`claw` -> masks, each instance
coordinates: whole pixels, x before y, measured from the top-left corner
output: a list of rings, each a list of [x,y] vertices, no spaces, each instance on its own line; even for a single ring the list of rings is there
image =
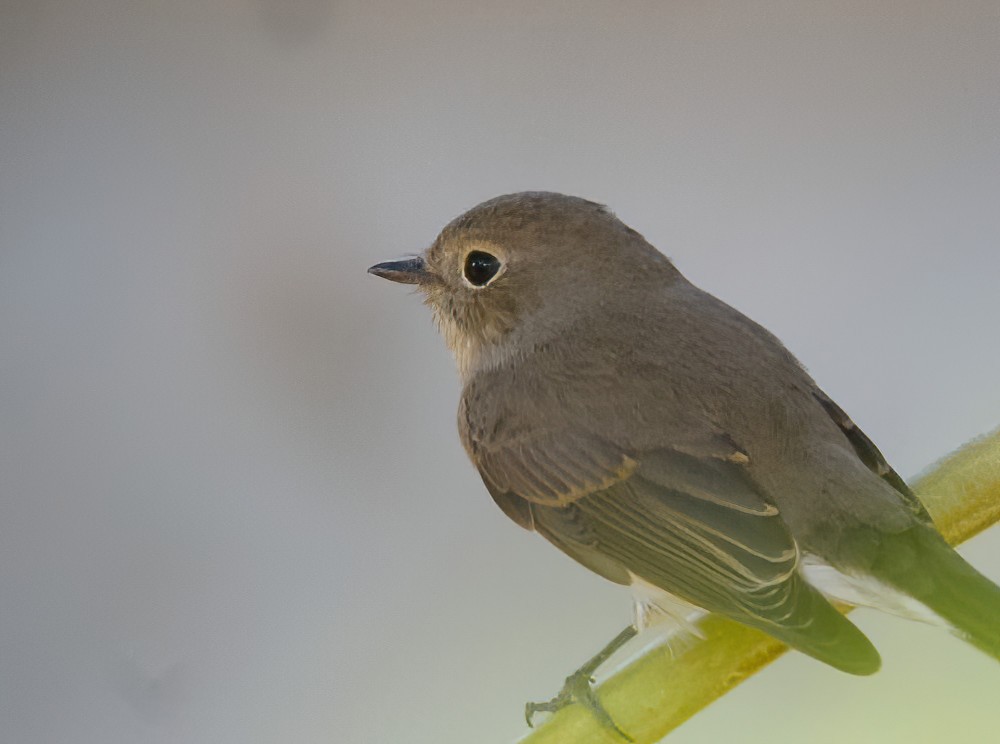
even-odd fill
[[[529,727],[533,727],[533,718],[535,714],[544,712],[554,713],[573,703],[579,704],[586,709],[605,727],[614,731],[626,741],[633,742],[633,738],[619,728],[601,702],[593,686],[595,679],[592,674],[614,651],[636,634],[635,628],[629,627],[624,630],[601,652],[568,677],[559,693],[547,702],[530,702],[525,705],[525,718]]]
[[[546,702],[528,702],[525,707],[525,717],[529,727],[533,727],[533,718],[535,714],[543,712],[553,713],[573,703],[579,704],[592,713],[604,727],[612,729],[626,741],[632,742],[633,738],[620,729],[601,702],[593,687],[595,680],[584,668],[566,678],[565,684],[557,696]]]

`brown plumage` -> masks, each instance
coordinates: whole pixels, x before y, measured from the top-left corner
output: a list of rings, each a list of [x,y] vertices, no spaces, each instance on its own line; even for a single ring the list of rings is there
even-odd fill
[[[479,205],[450,223],[422,257],[372,267],[372,273],[418,285],[456,359],[465,385],[458,413],[461,439],[493,499],[510,518],[609,580],[628,585],[634,575],[686,602],[761,629],[800,650],[845,671],[865,675],[879,668],[879,655],[870,643],[804,576],[803,559],[831,566],[844,576],[916,600],[985,651],[1000,657],[1000,591],[944,544],[919,501],[874,446],[773,335],[732,308],[688,282],[665,257],[600,204],[549,192],[505,195]]]

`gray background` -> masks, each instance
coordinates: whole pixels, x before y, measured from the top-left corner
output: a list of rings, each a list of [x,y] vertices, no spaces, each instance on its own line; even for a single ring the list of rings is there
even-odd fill
[[[554,694],[563,677],[629,620],[628,597],[513,525],[493,506],[461,450],[453,427],[458,378],[419,298],[364,274],[367,265],[423,248],[453,215],[497,193],[530,188],[563,190],[606,202],[698,282],[774,330],[907,476],[1000,422],[1000,6],[995,2],[439,2],[222,0],[7,2],[0,5],[0,736],[8,742],[504,742],[522,733],[521,704]],[[680,729],[672,742],[984,742],[1000,731],[1000,666],[940,631],[861,611],[855,619],[883,651],[886,668],[874,678],[857,680],[792,654]],[[1000,580],[1000,528],[965,550],[976,564]]]

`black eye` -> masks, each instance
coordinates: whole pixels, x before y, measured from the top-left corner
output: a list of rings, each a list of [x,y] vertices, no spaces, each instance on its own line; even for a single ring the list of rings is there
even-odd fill
[[[488,253],[480,251],[472,251],[466,256],[464,268],[464,276],[472,285],[480,287],[486,285],[497,273],[501,267],[500,261],[494,256]]]

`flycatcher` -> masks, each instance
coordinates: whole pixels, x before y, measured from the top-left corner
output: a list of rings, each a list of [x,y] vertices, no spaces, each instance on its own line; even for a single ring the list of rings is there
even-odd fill
[[[611,581],[638,589],[637,627],[658,607],[686,606],[717,613],[756,628],[835,668],[860,676],[877,671],[881,658],[871,643],[829,600],[868,605],[897,614],[935,620],[992,656],[1000,659],[1000,589],[961,558],[941,537],[921,503],[866,436],[770,332],[684,278],[670,261],[605,207],[583,199],[553,193],[531,192],[496,197],[451,221],[422,256],[371,266],[370,273],[418,287],[454,355],[464,384],[458,417],[461,440],[496,504],[516,523],[543,536],[570,557]],[[586,683],[594,664],[583,668],[556,699],[528,710],[549,710],[576,696],[607,720]],[[614,642],[620,644],[636,631],[628,629]]]

